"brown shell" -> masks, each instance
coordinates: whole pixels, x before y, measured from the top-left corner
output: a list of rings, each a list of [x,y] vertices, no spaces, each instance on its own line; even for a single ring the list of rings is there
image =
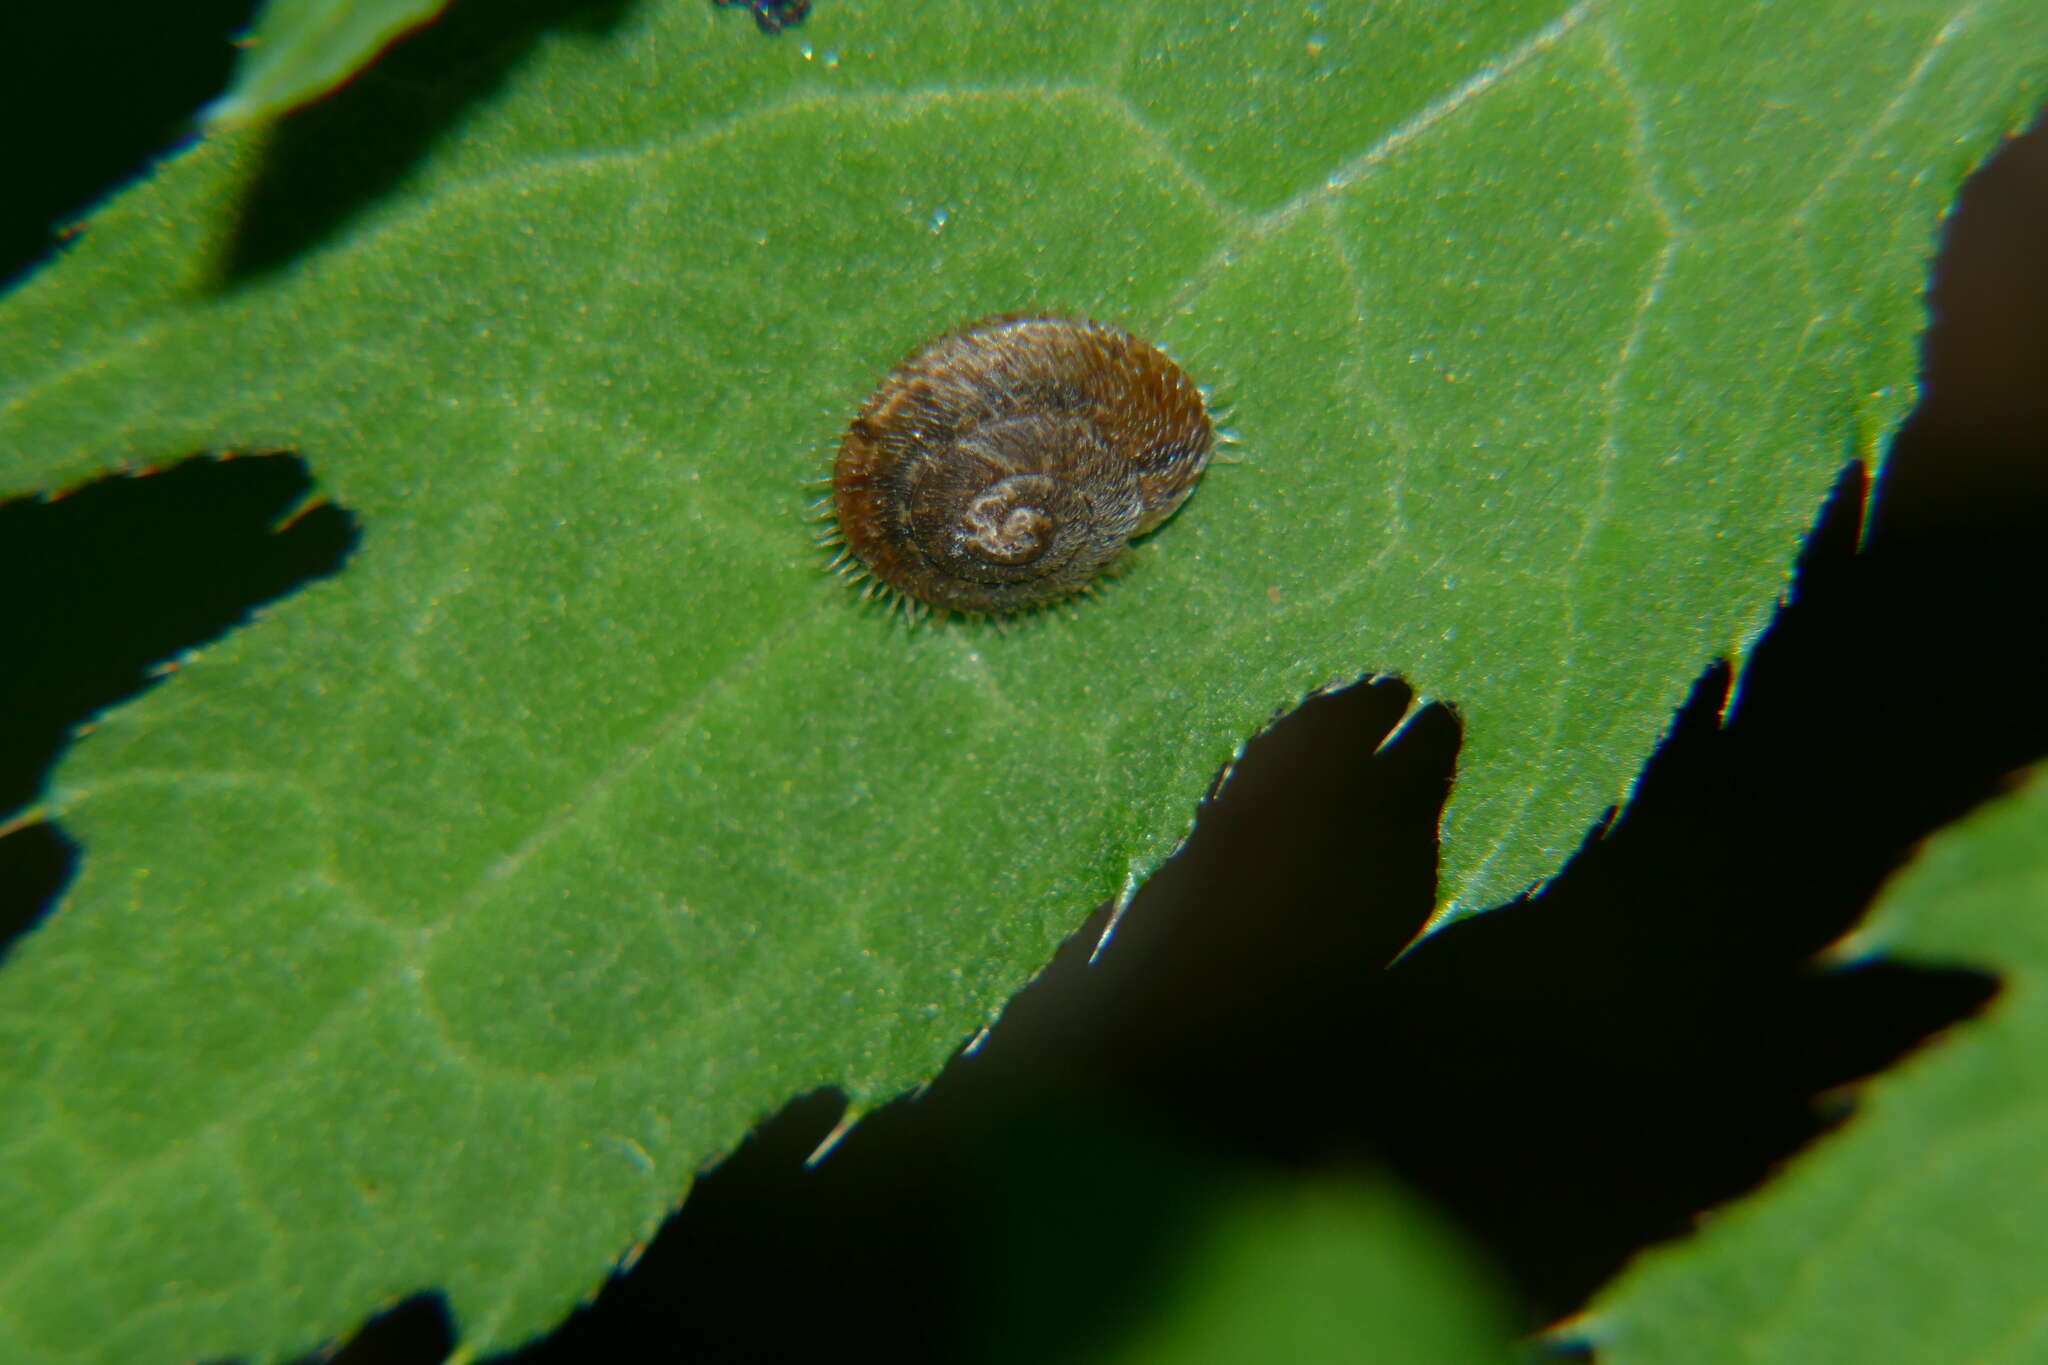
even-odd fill
[[[1184,502],[1208,462],[1214,438],[1201,393],[1181,368],[1155,347],[1109,324],[1054,317],[993,317],[928,344],[897,367],[872,395],[844,436],[835,464],[832,500],[846,548],[876,579],[917,601],[942,610],[1006,613],[1053,602],[1083,589],[1123,554],[1132,538],[1158,527]]]

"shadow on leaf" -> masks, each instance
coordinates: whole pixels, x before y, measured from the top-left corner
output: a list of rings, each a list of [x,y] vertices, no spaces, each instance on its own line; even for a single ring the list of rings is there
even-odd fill
[[[354,80],[326,98],[283,119],[272,132],[223,261],[221,284],[229,289],[248,285],[330,239],[364,208],[400,185],[415,163],[459,123],[468,109],[495,91],[543,39],[560,29],[600,36],[616,26],[635,0],[518,0],[514,2],[454,4],[441,19],[403,38]]]

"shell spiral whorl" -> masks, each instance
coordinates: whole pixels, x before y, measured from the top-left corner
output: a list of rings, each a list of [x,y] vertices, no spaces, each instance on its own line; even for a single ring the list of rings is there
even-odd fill
[[[1082,590],[1124,552],[1130,540],[1159,526],[1182,504],[1206,465],[1214,438],[1200,391],[1178,365],[1150,344],[1108,324],[1044,316],[1007,316],[988,319],[930,343],[898,366],[872,395],[844,436],[832,474],[834,511],[847,549],[876,579],[910,598],[938,609],[1004,614],[1055,601]]]

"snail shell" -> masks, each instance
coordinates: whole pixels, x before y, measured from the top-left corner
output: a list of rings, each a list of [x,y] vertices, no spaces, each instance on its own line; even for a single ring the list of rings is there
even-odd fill
[[[1002,614],[1054,602],[1082,590],[1123,554],[1132,538],[1157,528],[1183,504],[1207,463],[1214,437],[1201,393],[1181,368],[1154,346],[1114,326],[1085,320],[1020,315],[991,318],[931,342],[899,365],[871,396],[843,438],[833,473],[833,505],[845,547],[877,580],[916,601],[943,610]]]

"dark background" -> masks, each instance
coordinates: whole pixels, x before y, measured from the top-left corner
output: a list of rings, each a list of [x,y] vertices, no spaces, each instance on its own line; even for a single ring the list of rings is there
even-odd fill
[[[1628,811],[1540,896],[1449,930],[1385,970],[1432,903],[1435,819],[1457,762],[1458,719],[1435,707],[1377,753],[1408,699],[1397,682],[1317,698],[1256,742],[1188,847],[1144,889],[1102,959],[1086,964],[1103,918],[1091,920],[976,1054],[956,1061],[928,1092],[871,1116],[815,1169],[802,1164],[840,1112],[830,1093],[797,1099],[700,1185],[631,1275],[525,1356],[536,1362],[647,1357],[739,1362],[829,1355],[879,1331],[902,1361],[959,1360],[990,1327],[992,1281],[1023,1276],[1040,1311],[1038,1359],[1110,1328],[1173,1249],[1174,1200],[1145,1177],[1169,1153],[1225,1180],[1241,1174],[1390,1167],[1449,1215],[1499,1266],[1533,1326],[1570,1311],[1639,1247],[1685,1233],[1695,1212],[1743,1192],[1830,1124],[1853,1120],[1856,1082],[1991,999],[1995,977],[1877,960],[1821,971],[1812,956],[1854,924],[1883,878],[1927,835],[1996,791],[2047,749],[2039,548],[2048,514],[2048,133],[2013,141],[1966,189],[1937,266],[1922,399],[1877,490],[1846,469],[1729,724],[1719,724],[1727,670],[1708,669]],[[0,674],[0,818],[30,801],[70,729],[152,681],[154,668],[348,557],[358,530],[344,510],[300,506],[311,476],[290,453],[184,460],[167,451],[165,472],[106,480],[57,501],[0,504],[6,667]],[[222,88],[247,2],[16,7],[0,19],[0,114],[15,133],[0,218],[0,281],[61,250],[58,227],[179,143],[190,114]],[[327,194],[317,213],[339,214],[389,180],[393,159],[323,173],[319,138],[346,135],[366,91],[352,90],[287,122],[271,193]],[[0,934],[28,928],[70,877],[78,853],[50,826],[30,822],[0,837]],[[343,1355],[353,1361],[439,1361],[449,1337],[439,1300],[427,1293],[378,1319]],[[620,5],[541,1],[499,21],[528,35],[555,21],[602,25]],[[245,242],[246,269],[289,258],[290,228]],[[459,36],[444,25],[394,54],[429,66]],[[405,157],[434,131],[420,126],[389,157]],[[450,110],[479,85],[450,82]]]

